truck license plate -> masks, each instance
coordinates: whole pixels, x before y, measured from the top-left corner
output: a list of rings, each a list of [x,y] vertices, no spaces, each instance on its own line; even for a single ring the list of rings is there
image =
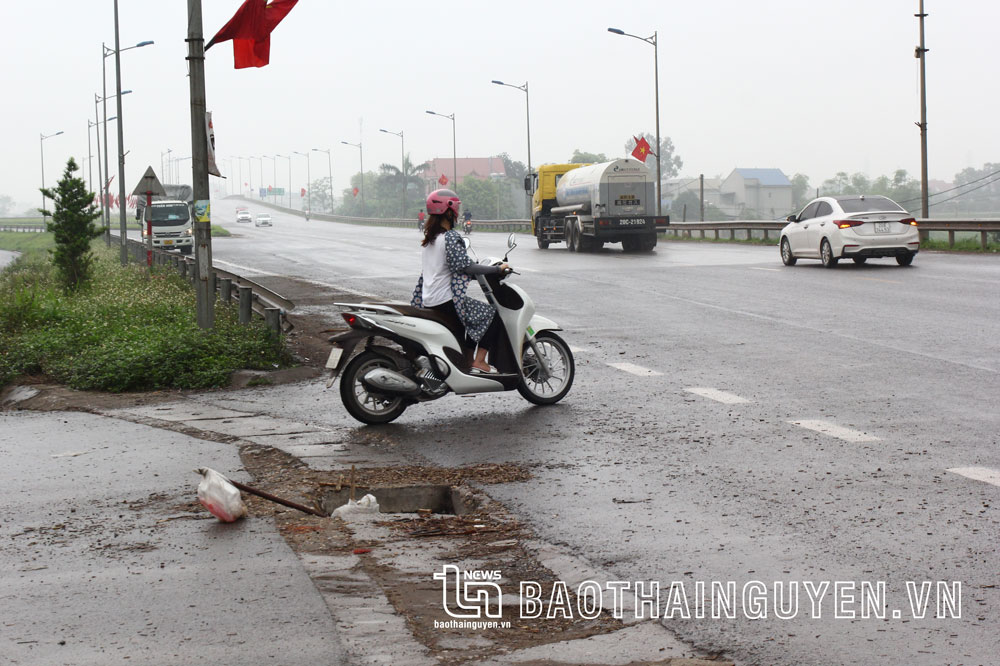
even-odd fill
[[[890,222],[875,222],[875,233],[890,233],[891,231]]]
[[[173,241],[171,240],[164,240],[164,244],[167,245],[172,245],[173,243]]]
[[[645,225],[646,221],[641,218],[623,218],[619,220],[619,226],[640,226]]]
[[[335,369],[342,355],[343,351],[340,347],[334,347],[331,351],[326,363],[325,367],[329,369]]]

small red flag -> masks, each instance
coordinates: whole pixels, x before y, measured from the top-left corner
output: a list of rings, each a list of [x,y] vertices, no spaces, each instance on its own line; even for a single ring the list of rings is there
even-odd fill
[[[305,197],[306,195],[306,190],[305,188],[301,188],[300,193],[300,197]]]
[[[443,174],[439,177],[438,181],[439,183],[442,187],[447,185],[449,181],[447,177]]]
[[[359,190],[357,187],[354,187],[353,190],[353,196],[356,197],[358,196]]]
[[[641,162],[645,162],[651,151],[649,144],[644,137],[633,137],[636,142],[636,146],[632,151],[631,155]]]
[[[296,4],[298,0],[274,0],[269,3],[265,0],[246,0],[232,18],[205,46],[206,51],[216,43],[229,40],[233,41],[235,68],[262,67],[269,63],[270,34]]]

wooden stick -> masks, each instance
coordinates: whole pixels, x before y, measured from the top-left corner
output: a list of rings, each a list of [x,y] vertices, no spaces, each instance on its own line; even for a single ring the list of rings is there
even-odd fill
[[[317,509],[309,507],[287,500],[278,497],[266,492],[230,479],[230,483],[239,489],[258,496],[273,502],[313,515],[321,517],[328,517],[328,515]]]

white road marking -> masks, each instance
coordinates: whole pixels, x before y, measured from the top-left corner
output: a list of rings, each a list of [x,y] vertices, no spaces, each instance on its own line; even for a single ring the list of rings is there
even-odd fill
[[[735,404],[748,403],[750,401],[738,395],[719,390],[713,388],[689,387],[685,391],[725,404]]]
[[[962,468],[953,468],[946,470],[973,480],[980,481],[1000,487],[1000,470],[981,467],[966,467]]]
[[[586,347],[582,347],[570,346],[570,351],[575,354],[580,353],[586,353],[592,351],[591,349]]]
[[[656,376],[661,376],[663,373],[652,370],[630,363],[608,363],[608,365],[615,368],[629,373],[634,375],[647,377]]]
[[[867,442],[882,441],[878,437],[859,431],[837,425],[827,421],[819,420],[802,420],[800,421],[789,421],[789,423],[849,442]]]
[[[773,268],[755,267],[750,267],[751,270],[759,270],[766,271],[781,272],[782,269]]]

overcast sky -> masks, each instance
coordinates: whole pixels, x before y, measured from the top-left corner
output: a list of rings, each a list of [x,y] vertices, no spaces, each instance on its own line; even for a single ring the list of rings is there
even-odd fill
[[[363,142],[366,171],[400,159],[400,139],[378,130],[404,131],[406,151],[418,162],[452,153],[452,121],[425,114],[428,109],[456,116],[458,156],[479,157],[505,153],[526,162],[525,95],[490,83],[492,79],[530,86],[532,164],[567,161],[575,149],[623,157],[626,138],[655,128],[653,46],[606,32],[610,25],[644,37],[658,30],[661,134],[672,138],[687,177],[727,175],[734,167],[774,167],[808,176],[815,187],[838,171],[890,174],[901,167],[919,178],[919,89],[917,0],[704,0],[682,3],[671,0],[450,2],[301,0],[273,34],[269,67],[234,70],[231,42],[217,45],[207,53],[207,106],[214,114],[218,156],[263,156],[332,148],[334,186],[339,192],[358,169],[359,150],[340,141]],[[35,0],[19,3],[2,45],[4,155],[0,193],[16,199],[19,209],[40,205],[40,134],[65,133],[44,141],[46,184],[53,185],[69,156],[87,159],[87,122],[94,119],[94,94],[101,89],[101,41],[114,45],[113,0]],[[925,0],[930,178],[950,181],[960,169],[1000,160],[1000,135],[995,126],[1000,95],[994,48],[1000,28],[1000,3],[990,0]],[[186,77],[186,1],[119,0],[121,48],[149,39],[156,44],[122,53],[123,105],[127,188],[130,192],[148,165],[159,171],[163,152],[187,158],[191,153],[188,81]],[[221,28],[241,4],[239,0],[202,0],[206,40]],[[291,181],[296,190],[305,183],[306,159],[293,154]],[[313,152],[312,179],[327,175],[327,155]],[[277,159],[277,186],[288,185],[288,160]],[[265,185],[275,181],[273,160],[263,159]],[[114,95],[114,56],[107,59],[109,94]],[[115,174],[116,126],[109,124]],[[260,184],[260,161],[252,160],[255,186]],[[190,160],[181,179],[190,183]]]

